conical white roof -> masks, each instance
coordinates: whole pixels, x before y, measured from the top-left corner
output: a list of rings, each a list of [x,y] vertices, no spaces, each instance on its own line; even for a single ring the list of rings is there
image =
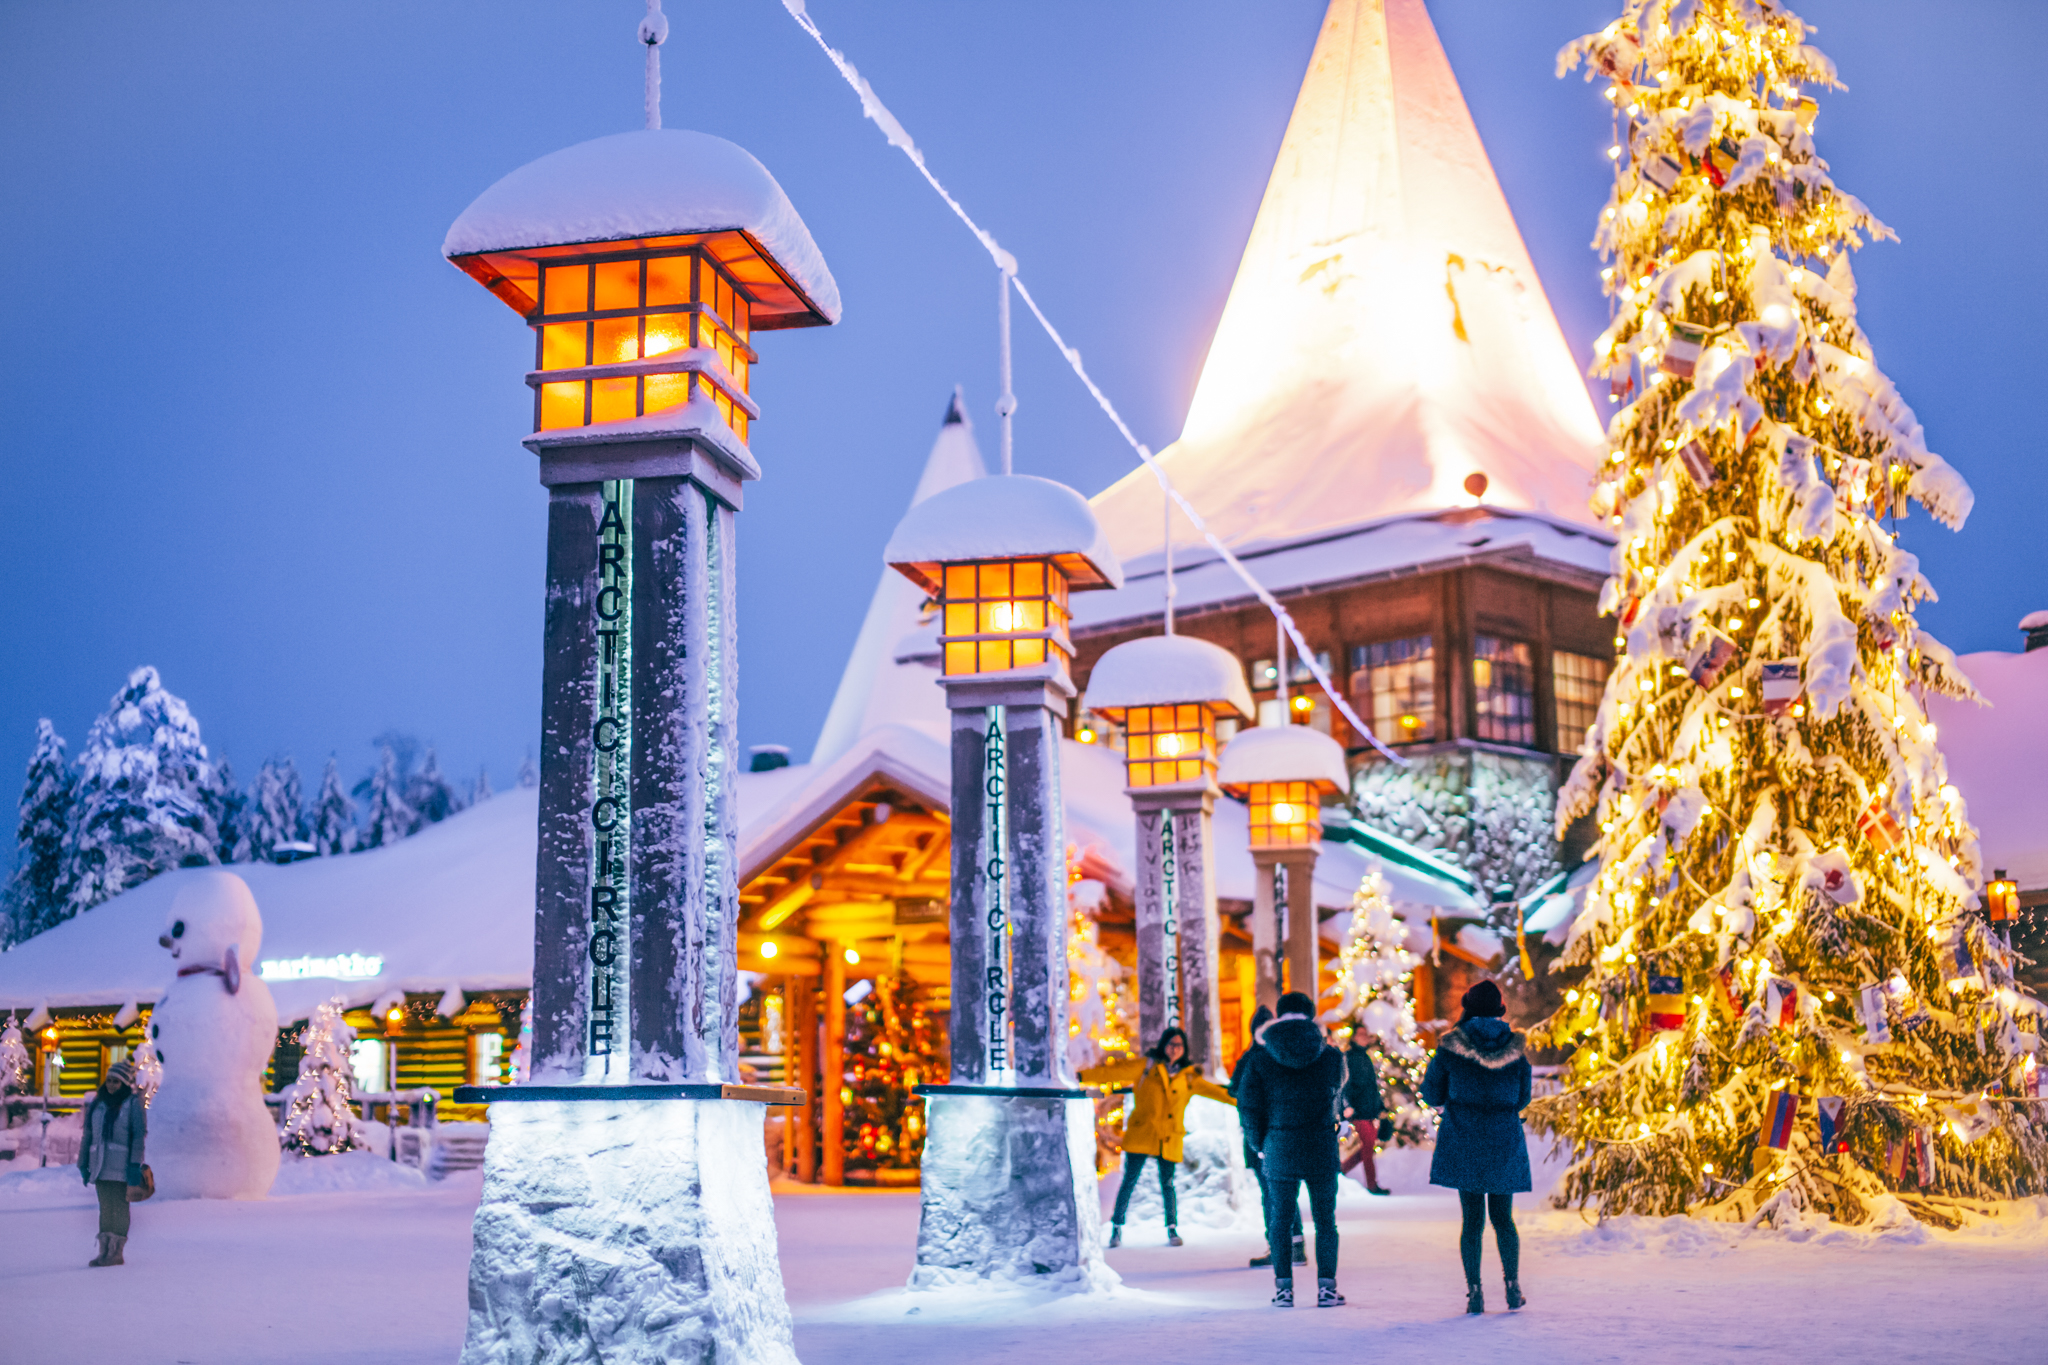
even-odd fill
[[[850,748],[860,736],[884,724],[899,724],[926,731],[945,742],[948,735],[948,715],[933,664],[898,662],[899,646],[919,628],[924,592],[897,571],[884,567],[810,759],[816,765],[828,764]],[[910,503],[913,507],[937,493],[988,475],[957,388]]]
[[[1174,482],[1233,549],[1285,543],[1395,515],[1472,505],[1461,484],[1474,472],[1489,476],[1485,503],[1591,526],[1587,497],[1601,454],[1602,430],[1421,0],[1332,0],[1179,441],[1160,456]],[[1160,548],[1160,491],[1150,473],[1140,468],[1094,499],[1113,546],[1126,561]],[[1194,535],[1182,521],[1175,542]]]

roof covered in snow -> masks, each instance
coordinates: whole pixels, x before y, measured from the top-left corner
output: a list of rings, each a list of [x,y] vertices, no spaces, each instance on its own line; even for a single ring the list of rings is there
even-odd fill
[[[1054,557],[1061,561],[1074,588],[1122,585],[1122,567],[1086,499],[1065,484],[1031,475],[993,475],[947,488],[914,505],[897,526],[884,551],[884,561],[935,592],[939,590],[938,567],[941,563],[1028,557]]]
[[[917,729],[944,743],[950,721],[938,683],[936,623],[931,624],[930,663],[905,661],[899,645],[920,628],[925,591],[898,571],[884,567],[811,755],[813,765],[827,764],[847,750],[859,736],[886,724]],[[960,395],[956,389],[911,500],[912,507],[941,491],[986,476],[986,468]]]
[[[1104,653],[1091,670],[1085,705],[1115,720],[1126,708],[1196,702],[1218,703],[1248,719],[1256,714],[1241,662],[1224,648],[1193,636],[1146,636],[1119,644]]]
[[[1989,706],[1930,695],[1927,706],[1948,771],[1980,833],[1983,862],[1987,874],[2002,866],[2025,891],[2048,889],[2048,757],[2048,649],[2022,653],[1986,652],[1961,656],[1960,665]]]
[[[1308,726],[1287,724],[1243,729],[1225,745],[1219,760],[1217,780],[1228,791],[1256,782],[1290,782],[1305,781],[1322,783],[1338,793],[1349,789],[1349,776],[1343,747],[1335,739]]]
[[[1605,534],[1532,513],[1486,508],[1399,516],[1241,556],[1251,571],[1271,592],[1335,587],[1470,565],[1494,565],[1525,573],[1536,572],[1596,588],[1609,572],[1613,541]],[[1164,616],[1163,555],[1155,551],[1128,561],[1124,587],[1073,599],[1073,622],[1077,631]],[[1214,552],[1176,547],[1174,580],[1176,611],[1185,612],[1256,599],[1240,578]]]
[[[1158,457],[1173,480],[1233,550],[1289,542],[1410,512],[1471,504],[1462,484],[1473,473],[1488,476],[1487,503],[1590,526],[1587,499],[1602,450],[1602,430],[1421,0],[1332,0],[1178,443]],[[1094,500],[1113,545],[1127,561],[1159,548],[1162,493],[1148,471],[1136,470]],[[1183,520],[1175,536],[1191,547],[1200,543]]]
[[[772,260],[812,317],[802,318],[768,300],[754,323],[759,328],[837,321],[842,313],[839,289],[809,231],[775,179],[757,159],[734,143],[702,132],[669,129],[633,131],[595,139],[546,155],[508,174],[484,191],[455,221],[444,240],[444,255],[455,258],[582,244],[734,232],[745,234]]]

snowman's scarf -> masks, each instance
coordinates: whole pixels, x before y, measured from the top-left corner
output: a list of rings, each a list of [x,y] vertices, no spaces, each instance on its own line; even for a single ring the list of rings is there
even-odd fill
[[[180,978],[203,974],[214,974],[223,978],[228,994],[238,994],[241,977],[241,973],[235,948],[231,946],[226,952],[222,966],[194,965],[180,968],[176,975]]]

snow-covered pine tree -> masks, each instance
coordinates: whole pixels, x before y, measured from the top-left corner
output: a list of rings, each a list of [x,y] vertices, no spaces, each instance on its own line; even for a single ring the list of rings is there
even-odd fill
[[[1572,1152],[1559,1199],[1609,1212],[1684,1212],[1772,1220],[1810,1210],[1853,1223],[1900,1209],[1945,1222],[1947,1200],[2042,1193],[2048,1172],[2048,1135],[2008,1086],[2039,1041],[2040,1005],[2015,987],[2011,950],[1983,918],[1978,842],[1922,704],[1927,692],[1972,696],[1949,651],[1918,627],[1913,609],[1932,589],[1897,538],[1910,501],[1957,528],[1973,500],[1882,372],[1857,321],[1850,252],[1890,233],[1833,181],[1814,147],[1815,91],[1838,83],[1803,22],[1774,0],[1629,0],[1619,21],[1560,53],[1560,72],[1583,58],[1607,76],[1617,124],[1615,189],[1596,236],[1616,314],[1592,367],[1622,399],[1593,506],[1619,530],[1603,607],[1618,616],[1620,658],[1558,812],[1559,828],[1597,806],[1602,866],[1562,958],[1587,974],[1534,1040],[1572,1050],[1562,1094],[1537,1101],[1530,1118]]]
[[[344,1017],[345,1002],[338,996],[318,1006],[301,1037],[303,1052],[296,1077],[284,1094],[285,1117],[280,1139],[285,1150],[305,1155],[328,1155],[354,1148],[359,1122],[350,1104],[353,1077],[349,1051],[356,1034]]]
[[[296,842],[303,838],[302,790],[300,776],[292,759],[288,757],[279,762],[266,762],[260,768],[251,791],[248,810],[244,823],[245,861],[273,862],[278,845]]]
[[[214,814],[218,779],[196,722],[183,700],[163,689],[156,668],[145,666],[135,670],[90,731],[80,756],[71,818],[65,840],[59,890],[66,902],[65,915],[79,913],[168,869],[217,863],[219,833]]]
[[[416,817],[415,830],[426,824],[437,823],[464,808],[459,794],[440,770],[434,749],[430,745],[426,750],[422,766],[407,779],[405,786],[405,801]]]
[[[1067,948],[1070,988],[1067,1050],[1076,1071],[1116,1057],[1129,1057],[1136,1051],[1132,1043],[1137,1014],[1132,975],[1100,945],[1098,924],[1094,916],[1104,897],[1100,881],[1070,879]]]
[[[66,756],[66,746],[47,718],[37,722],[35,743],[27,768],[19,809],[15,869],[0,908],[0,949],[17,943],[42,931],[70,914],[58,892],[63,862],[63,845],[73,803],[74,777]]]
[[[143,1098],[147,1107],[153,1100],[154,1096],[162,1081],[163,1067],[145,1023],[140,1040],[129,1058],[136,1072],[134,1088]]]
[[[356,806],[341,783],[337,759],[331,755],[324,768],[321,785],[312,811],[306,822],[308,838],[321,857],[350,853],[357,845]]]
[[[32,1057],[26,1045],[18,1022],[11,1014],[0,1032],[0,1098],[15,1094],[26,1094],[32,1087]]]
[[[217,854],[219,862],[228,863],[250,860],[245,818],[250,797],[236,785],[229,761],[224,754],[215,764],[214,779],[207,789],[206,800],[218,831]]]
[[[1354,1046],[1363,1046],[1374,1064],[1389,1116],[1395,1123],[1394,1143],[1408,1146],[1427,1140],[1434,1131],[1433,1121],[1418,1099],[1427,1056],[1419,1037],[1409,985],[1420,958],[1407,948],[1408,927],[1394,915],[1384,876],[1376,869],[1368,872],[1354,896],[1349,927],[1334,970],[1337,1001],[1323,1016],[1326,1022],[1351,1026]]]
[[[480,765],[479,771],[471,792],[468,804],[472,807],[492,798],[493,792],[487,765]]]
[[[379,765],[367,782],[365,790],[365,813],[360,849],[372,849],[396,843],[407,837],[420,826],[420,818],[405,799],[405,782],[396,753],[389,743],[381,747]]]
[[[518,787],[525,789],[536,788],[539,784],[539,774],[530,752],[522,758],[516,779]]]

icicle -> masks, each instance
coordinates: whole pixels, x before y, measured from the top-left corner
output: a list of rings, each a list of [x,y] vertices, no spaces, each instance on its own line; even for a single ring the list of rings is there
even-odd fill
[[[638,39],[646,47],[644,97],[645,127],[651,131],[661,130],[661,78],[659,48],[668,35],[668,22],[661,9],[661,0],[647,0],[647,13],[639,23]]]

